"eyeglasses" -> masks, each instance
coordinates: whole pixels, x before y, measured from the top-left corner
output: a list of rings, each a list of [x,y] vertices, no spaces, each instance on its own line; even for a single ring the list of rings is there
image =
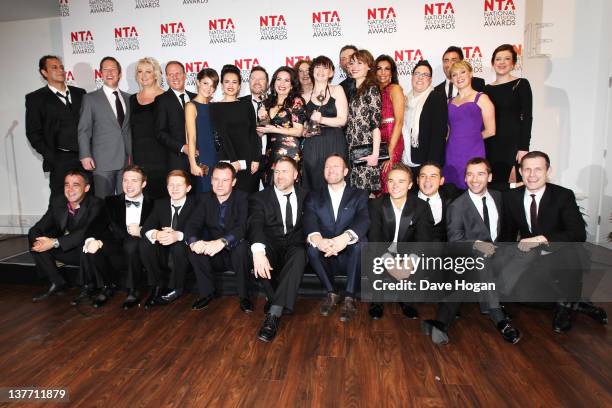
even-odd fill
[[[428,73],[422,73],[416,72],[411,75],[418,78],[428,78],[432,76]]]

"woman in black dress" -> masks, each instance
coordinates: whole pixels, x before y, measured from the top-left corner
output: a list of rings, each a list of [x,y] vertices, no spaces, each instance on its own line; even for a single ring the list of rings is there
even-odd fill
[[[266,156],[268,165],[264,177],[264,185],[272,184],[272,163],[282,156],[288,156],[294,159],[299,164],[301,160],[301,138],[303,131],[303,125],[306,119],[304,107],[304,101],[299,92],[299,85],[296,73],[293,69],[287,66],[282,66],[275,71],[272,77],[270,87],[270,94],[260,109],[265,111],[258,114],[259,118],[266,115],[270,118],[270,124],[257,127],[257,132],[268,135],[268,142]]]
[[[154,199],[163,197],[167,195],[166,182],[166,151],[156,138],[155,119],[154,115],[155,109],[155,98],[164,92],[161,86],[162,71],[160,65],[154,58],[147,57],[139,60],[136,69],[136,80],[140,89],[138,93],[131,96],[130,101],[132,145],[133,162],[144,170],[147,176],[147,184],[145,191],[150,197]]]
[[[511,74],[517,61],[517,52],[511,44],[503,44],[495,49],[491,61],[496,74],[496,80],[485,87],[485,93],[489,96],[495,107],[496,132],[495,136],[485,140],[486,156],[492,165],[493,177],[493,182],[507,183],[515,166],[529,150],[532,122],[532,94],[530,85],[528,80],[524,78],[516,78]],[[520,174],[515,171],[516,180],[520,181]]]
[[[235,187],[245,192],[250,193],[258,191],[258,178],[256,174],[259,168],[259,162],[261,154],[261,141],[256,132],[256,116],[250,101],[239,100],[238,95],[240,90],[241,78],[240,70],[232,64],[223,66],[221,73],[221,83],[224,97],[221,101],[211,105],[211,115],[214,128],[217,133],[217,138],[220,145],[219,156],[219,161],[227,161],[237,170],[237,182]]]
[[[312,136],[305,132],[302,151],[303,158],[302,171],[302,183],[305,188],[312,191],[323,188],[326,184],[324,177],[324,163],[328,156],[335,153],[343,156],[347,161],[347,145],[343,129],[347,121],[348,105],[343,88],[339,85],[331,85],[330,82],[334,76],[334,64],[327,56],[320,56],[315,58],[310,66],[310,76],[314,85],[312,90],[306,96],[306,113],[310,121],[320,124],[320,133]]]

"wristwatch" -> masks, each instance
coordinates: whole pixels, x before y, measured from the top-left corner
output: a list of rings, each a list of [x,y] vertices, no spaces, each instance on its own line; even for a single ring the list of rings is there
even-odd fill
[[[57,249],[58,248],[60,247],[60,244],[58,239],[55,239],[53,243],[53,248]]]
[[[344,232],[349,236],[350,239],[349,242],[352,242],[357,240],[358,238],[358,236],[352,232],[348,230]]]
[[[227,247],[229,246],[229,241],[225,238],[223,237],[221,239],[220,237],[220,241],[225,245],[223,246]]]

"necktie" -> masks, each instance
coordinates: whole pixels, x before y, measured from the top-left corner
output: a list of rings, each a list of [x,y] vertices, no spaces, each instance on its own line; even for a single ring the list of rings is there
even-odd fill
[[[65,101],[67,107],[70,109],[72,108],[72,105],[69,99],[69,90],[66,90],[66,95],[61,94],[60,92],[56,92],[56,95]]]
[[[537,204],[535,198],[536,194],[530,194],[532,199],[530,206],[530,212],[531,232],[535,234],[537,230],[539,230],[537,215]]]
[[[178,216],[179,216],[178,212],[181,208],[183,206],[176,206],[172,205],[172,206],[174,210],[171,222],[171,228],[174,230],[176,230],[178,225]]]
[[[449,101],[450,100],[453,98],[453,83],[451,82],[449,82],[448,95],[447,97]]]
[[[131,207],[133,205],[137,208],[141,207],[140,206],[140,202],[138,201],[131,201],[126,199],[125,202],[127,208]]]
[[[482,197],[483,207],[483,220],[487,229],[490,235],[490,221],[489,217],[488,208],[486,204],[486,197]]]
[[[286,233],[288,233],[292,228],[293,230],[293,221],[292,208],[290,202],[290,197],[292,193],[289,193],[285,195],[285,196],[287,200],[286,202],[285,223],[286,229]]]
[[[182,92],[179,96],[181,100],[181,103],[184,110],[185,107],[185,94],[183,93]]]
[[[226,211],[228,206],[227,201],[222,204],[220,204],[219,209],[219,225],[223,230],[225,227],[225,219]]]
[[[427,196],[426,201],[429,205],[430,200],[429,196],[428,198]]]
[[[122,128],[123,124],[125,118],[125,114],[120,100],[119,97],[118,91],[114,91],[113,93],[115,96],[115,103],[117,115],[117,119],[120,126]]]

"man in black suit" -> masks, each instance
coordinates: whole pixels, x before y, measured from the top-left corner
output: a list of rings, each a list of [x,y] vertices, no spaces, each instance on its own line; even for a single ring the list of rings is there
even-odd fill
[[[293,310],[298,290],[307,260],[303,232],[302,217],[304,200],[307,194],[302,188],[294,184],[299,174],[297,164],[292,158],[284,156],[276,161],[273,175],[275,184],[250,196],[249,204],[248,234],[253,256],[254,274],[260,281],[266,294],[269,307],[263,324],[258,333],[258,339],[267,342],[272,341],[277,333],[281,315],[284,309]]]
[[[199,297],[193,304],[192,309],[197,310],[206,308],[214,296],[214,272],[228,270],[235,272],[240,309],[246,313],[253,312],[253,305],[248,296],[247,285],[249,270],[248,246],[245,240],[248,209],[248,194],[242,191],[233,189],[236,183],[236,171],[230,163],[220,162],[213,167],[211,180],[212,191],[200,195],[197,206],[185,227],[185,238],[190,247],[189,258],[197,280]]]
[[[389,193],[382,196],[370,202],[369,213],[371,223],[368,238],[371,243],[392,243],[388,253],[402,251],[401,243],[408,242],[433,242],[433,227],[434,223],[431,211],[426,203],[409,194],[413,178],[410,168],[402,163],[396,163],[388,175],[387,184]],[[382,303],[372,303],[369,308],[369,316],[375,320],[382,318],[384,309]],[[418,317],[418,313],[410,304],[402,302],[400,306],[404,315],[409,318],[414,319]]]
[[[348,66],[350,62],[351,58],[354,53],[358,51],[357,47],[353,45],[346,45],[341,48],[339,55],[339,64],[346,77],[340,84],[342,87],[345,93],[348,102],[354,94],[356,90],[356,84],[354,79],[350,75],[348,71]]]
[[[172,302],[182,295],[184,288],[185,278],[190,266],[188,258],[188,248],[184,242],[184,231],[186,224],[196,205],[196,199],[187,193],[191,190],[191,180],[188,174],[182,170],[173,170],[168,173],[167,180],[167,186],[169,197],[156,200],[152,211],[142,227],[146,239],[141,240],[140,250],[142,262],[147,270],[148,282],[152,289],[150,294],[145,303],[145,309],[157,304],[167,304]],[[163,287],[167,287],[172,290],[167,294],[161,295]]]
[[[561,243],[585,242],[586,238],[585,224],[573,192],[563,187],[547,182],[550,169],[550,160],[547,154],[539,151],[532,151],[523,156],[519,170],[523,178],[524,186],[508,191],[504,196],[507,209],[508,241],[515,241],[519,234],[519,249],[526,252],[537,251],[542,255],[537,258],[537,268],[532,268],[544,273],[556,268],[562,258],[564,265],[579,271],[579,266],[576,260],[579,259],[578,249]],[[571,311],[576,309],[590,316],[602,324],[607,324],[607,315],[604,310],[586,302],[575,303],[562,301],[556,305],[553,320],[553,331],[560,333],[568,331],[571,327]],[[570,274],[557,271],[557,278],[560,282],[561,291],[565,293],[568,298],[579,297],[581,289],[580,277]]]
[[[78,124],[82,98],[87,93],[84,89],[66,85],[64,67],[59,57],[46,55],[39,59],[39,72],[46,81],[48,85],[26,95],[26,135],[31,145],[43,158],[43,172],[49,172],[49,185],[51,192],[50,198],[59,195],[63,195],[64,177],[68,170],[82,168],[79,158],[78,133]]]
[[[142,192],[146,185],[146,175],[140,167],[135,165],[131,165],[124,168],[122,180],[123,193],[119,195],[108,196],[105,200],[105,217],[104,222],[105,228],[96,235],[95,230],[87,233],[81,260],[81,271],[84,276],[83,280],[101,289],[100,293],[93,299],[93,307],[102,307],[113,293],[113,276],[109,276],[109,272],[113,270],[125,270],[125,286],[128,292],[127,296],[122,305],[122,309],[130,309],[139,303],[139,295],[137,289],[143,266],[140,255],[140,247],[142,226],[152,210],[153,202]],[[72,303],[76,305],[91,295],[91,287],[85,286],[83,291]]]
[[[32,301],[38,301],[60,292],[66,287],[66,282],[59,272],[56,261],[62,262],[66,264],[79,265],[79,259],[85,238],[85,234],[89,227],[97,222],[103,209],[103,201],[89,194],[90,184],[86,173],[80,170],[71,170],[64,177],[64,195],[53,197],[46,213],[29,231],[28,236],[31,247],[30,252],[33,257],[38,271],[47,276],[51,282],[50,288],[44,293],[34,297]]]
[[[433,238],[434,242],[447,242],[446,214],[448,207],[453,200],[459,195],[460,191],[452,184],[444,184],[444,178],[442,175],[442,168],[438,163],[432,162],[426,162],[420,167],[417,179],[418,183],[418,197],[429,204],[434,219]]]
[[[268,84],[268,72],[261,66],[257,65],[252,68],[250,73],[249,80],[250,94],[240,97],[241,100],[248,101],[252,104],[258,124],[259,122],[259,111],[263,106],[263,102],[267,96]],[[259,162],[258,177],[261,180],[264,169],[268,168],[265,163],[267,159],[266,153],[267,139],[267,134],[258,134],[261,138],[261,158]],[[260,189],[264,188],[260,181]]]
[[[484,281],[493,267],[493,262],[502,261],[501,255],[495,253],[497,248],[494,244],[502,239],[503,206],[501,193],[488,189],[488,183],[492,180],[491,168],[486,159],[477,157],[469,160],[466,166],[465,177],[468,190],[453,201],[448,208],[447,217],[448,242],[464,242],[473,244],[473,254],[489,260],[482,274]],[[430,334],[435,344],[446,344],[448,340],[448,328],[455,318],[461,304],[455,303],[440,303],[437,320],[428,320],[423,322],[423,329],[426,334]],[[481,310],[490,317],[505,340],[514,344],[520,340],[521,336],[519,330],[513,327],[500,305],[496,294],[492,293],[481,301]]]
[[[344,180],[349,170],[343,157],[338,154],[333,154],[326,159],[324,167],[324,176],[328,186],[321,190],[309,193],[304,205],[304,232],[310,245],[307,250],[309,262],[323,284],[327,292],[327,297],[320,307],[320,315],[327,316],[333,312],[342,299],[334,284],[334,276],[343,271],[347,278],[340,320],[346,322],[353,318],[356,312],[356,292],[360,277],[361,252],[363,243],[367,241],[367,232],[369,227],[368,204],[368,194],[363,190],[348,186]]]
[[[157,137],[161,144],[167,148],[167,159],[168,171],[175,170],[183,170],[189,173],[188,152],[185,133],[185,115],[184,110],[185,104],[196,96],[194,93],[185,90],[185,83],[186,77],[184,65],[178,61],[169,61],[165,68],[166,78],[169,88],[166,92],[156,97],[155,114],[157,133]]]
[[[446,77],[446,79],[435,87],[434,90],[443,93],[446,97],[448,101],[457,95],[458,91],[453,85],[451,80],[450,71],[451,66],[456,62],[464,60],[463,50],[459,47],[455,46],[449,46],[442,56],[443,69]],[[471,85],[474,90],[478,92],[483,92],[485,87],[485,82],[482,78],[474,77],[473,76]]]

